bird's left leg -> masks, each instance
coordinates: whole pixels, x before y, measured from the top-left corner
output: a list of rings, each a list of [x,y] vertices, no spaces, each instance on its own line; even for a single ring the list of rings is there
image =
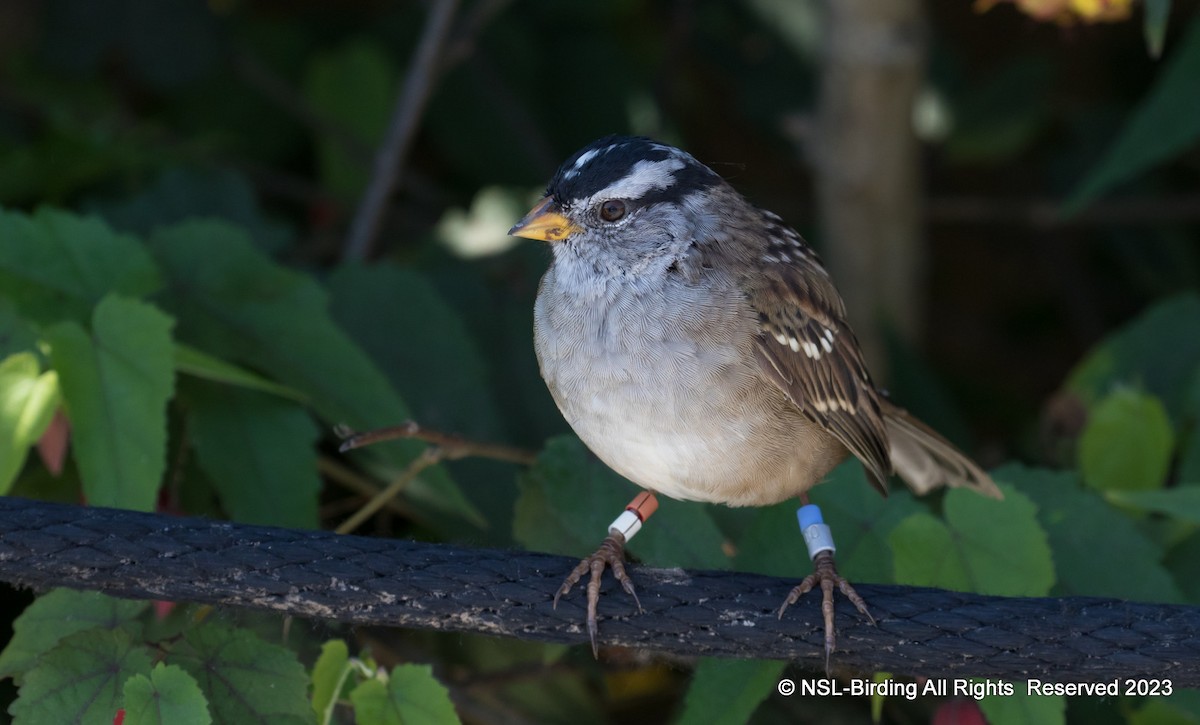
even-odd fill
[[[632,581],[624,569],[624,546],[640,529],[644,521],[654,513],[659,504],[653,493],[644,490],[627,505],[625,511],[610,524],[609,533],[596,552],[582,560],[566,578],[554,596],[555,609],[561,596],[567,595],[585,574],[591,573],[587,588],[587,625],[594,656],[597,652],[597,607],[599,599],[602,573],[606,566],[612,569],[614,576],[628,594],[632,596],[640,612],[642,608]]]
[[[868,618],[873,626],[876,622],[867,609],[865,601],[837,571],[834,559],[835,548],[829,526],[824,523],[818,506],[809,503],[806,493],[800,497],[803,505],[797,512],[800,525],[810,557],[814,564],[814,572],[808,576],[797,586],[793,588],[777,612],[780,619],[788,607],[797,602],[799,598],[819,584],[823,593],[822,610],[824,620],[825,638],[826,670],[829,666],[829,658],[835,647],[836,641],[834,623],[834,590],[835,586],[854,604],[859,612]]]

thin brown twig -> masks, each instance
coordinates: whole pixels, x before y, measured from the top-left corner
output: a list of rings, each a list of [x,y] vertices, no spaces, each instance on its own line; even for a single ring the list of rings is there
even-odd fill
[[[352,469],[330,458],[323,456],[317,459],[318,470],[324,477],[361,496],[369,499],[377,495],[383,490],[381,486],[375,485]],[[409,518],[415,515],[413,511],[399,501],[391,500],[385,506],[394,513]]]
[[[428,447],[403,470],[388,486],[373,497],[361,508],[336,528],[335,532],[339,534],[346,534],[352,532],[396,497],[425,469],[443,460],[443,453],[441,449],[435,446]]]
[[[353,220],[343,253],[343,260],[359,261],[368,257],[377,235],[388,200],[394,189],[420,118],[433,87],[440,55],[459,0],[435,0],[416,48],[403,87],[394,107],[384,143],[377,152],[371,180]]]
[[[503,445],[472,441],[461,436],[424,428],[414,421],[407,421],[399,425],[362,432],[357,432],[340,425],[334,430],[343,440],[338,451],[344,452],[376,443],[399,439],[413,439],[426,442],[443,449],[442,460],[456,460],[467,457],[479,457],[532,466],[538,455],[532,451]]]

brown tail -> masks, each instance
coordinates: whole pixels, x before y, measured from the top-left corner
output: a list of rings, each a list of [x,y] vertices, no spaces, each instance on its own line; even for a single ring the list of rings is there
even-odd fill
[[[923,495],[940,486],[965,487],[995,499],[1002,499],[1003,495],[987,473],[940,435],[904,410],[883,398],[880,402],[887,430],[890,457],[896,473],[918,495]]]

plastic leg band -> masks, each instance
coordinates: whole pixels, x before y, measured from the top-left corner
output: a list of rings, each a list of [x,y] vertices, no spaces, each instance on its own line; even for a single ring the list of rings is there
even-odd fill
[[[797,510],[799,523],[810,557],[814,559],[820,553],[827,550],[831,553],[836,551],[832,536],[830,527],[824,523],[819,507],[814,504],[806,504]]]
[[[609,533],[621,533],[627,543],[641,528],[643,523],[657,510],[658,504],[656,497],[651,492],[643,491],[628,504],[624,512],[613,521],[609,528]]]

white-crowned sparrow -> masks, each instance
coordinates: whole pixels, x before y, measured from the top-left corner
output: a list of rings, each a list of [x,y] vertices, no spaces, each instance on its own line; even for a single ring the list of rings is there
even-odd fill
[[[535,305],[535,346],[542,374],[560,410],[585,444],[615,471],[649,491],[680,499],[716,502],[732,506],[765,505],[800,497],[851,453],[861,461],[872,484],[883,494],[893,470],[919,494],[941,485],[965,486],[998,498],[1001,494],[987,474],[940,436],[891,402],[873,386],[838,292],[812,249],[776,215],[752,205],[713,171],[682,150],[649,139],[615,136],[597,140],[568,158],[550,182],[545,197],[509,233],[550,243],[554,260],[542,280]],[[588,628],[595,649],[596,608],[602,571],[607,564],[628,593],[637,597],[623,566],[624,543],[658,504],[643,494],[615,522],[601,548],[569,574],[554,603],[588,572]],[[836,585],[869,618],[863,601],[835,570],[831,541],[811,550],[816,570],[785,600],[778,613],[818,583],[822,588],[827,654],[834,648],[833,590]]]

